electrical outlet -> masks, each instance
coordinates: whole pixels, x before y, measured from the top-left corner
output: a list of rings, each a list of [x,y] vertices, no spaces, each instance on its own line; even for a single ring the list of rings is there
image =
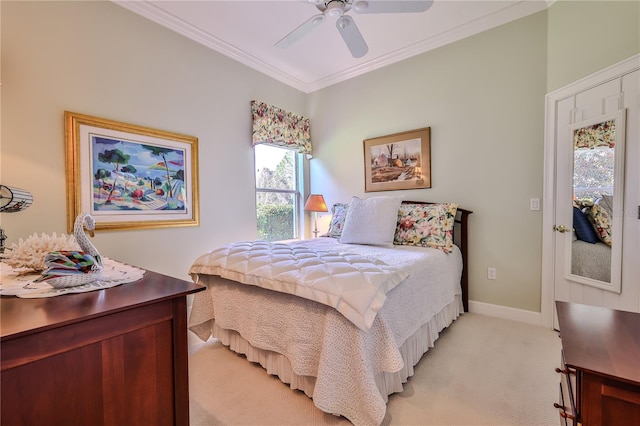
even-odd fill
[[[496,278],[496,268],[490,267],[487,270],[487,278],[490,280],[495,280]]]
[[[538,198],[531,198],[530,201],[530,210],[535,211],[539,211],[540,209],[540,199]]]

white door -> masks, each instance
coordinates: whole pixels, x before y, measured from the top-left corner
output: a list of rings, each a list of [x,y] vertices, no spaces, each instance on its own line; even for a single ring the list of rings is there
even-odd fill
[[[543,301],[543,313],[552,311],[553,325],[557,329],[554,300],[559,300],[640,312],[640,197],[640,72],[635,64],[635,70],[629,70],[612,78],[610,72],[600,81],[593,77],[585,80],[583,87],[574,84],[569,92],[560,91],[553,100],[553,93],[548,96],[547,108],[553,107],[554,111],[547,111],[547,138],[554,138],[552,145],[548,140],[545,149],[549,150],[545,158],[546,168],[547,189],[554,192],[545,197],[545,202],[554,204],[545,210],[543,245],[543,275],[549,282],[543,282],[543,298],[546,293],[551,300]],[[582,210],[590,211],[587,194],[593,194],[593,188],[583,188],[590,185],[605,186],[607,170],[599,170],[591,176],[574,175],[574,170],[589,170],[592,160],[599,168],[603,163],[612,165],[613,186],[595,190],[596,198],[603,198],[598,192],[606,193],[608,201],[614,203],[608,223],[612,244],[610,248],[600,241],[593,243],[576,239],[574,216],[579,220],[584,218]],[[576,143],[584,133],[595,134],[615,124],[615,139],[612,147],[576,148]],[[598,205],[594,211],[598,222],[602,208]],[[607,263],[612,266],[608,271],[601,266]],[[599,182],[594,184],[586,177]],[[545,285],[550,286],[545,293]]]

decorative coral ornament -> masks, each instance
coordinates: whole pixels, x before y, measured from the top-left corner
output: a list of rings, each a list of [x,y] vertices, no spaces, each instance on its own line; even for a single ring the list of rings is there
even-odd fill
[[[55,232],[51,235],[43,233],[39,235],[35,233],[24,240],[21,237],[18,242],[11,244],[4,253],[2,261],[20,273],[30,273],[34,272],[39,273],[45,269],[44,263],[44,259],[47,254],[54,251],[75,250],[79,250],[79,247],[73,235],[61,234],[59,237]]]

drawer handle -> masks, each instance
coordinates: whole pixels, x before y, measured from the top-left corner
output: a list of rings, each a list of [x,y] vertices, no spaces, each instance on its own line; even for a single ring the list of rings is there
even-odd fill
[[[575,418],[576,417],[572,415],[567,413],[566,411],[566,407],[562,406],[557,403],[553,403],[554,407],[561,410],[559,414],[560,414],[561,417],[570,419],[574,420]]]
[[[573,371],[567,368],[565,369],[555,368],[555,372],[564,374],[568,375],[571,374],[575,374],[575,371]]]
[[[566,413],[566,411],[562,410],[560,413],[560,415],[561,417],[570,419],[575,420],[575,417],[572,415]]]

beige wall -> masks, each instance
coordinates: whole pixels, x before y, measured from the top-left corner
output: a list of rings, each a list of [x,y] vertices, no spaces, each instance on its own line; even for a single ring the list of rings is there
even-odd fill
[[[541,198],[544,103],[546,84],[546,11],[433,51],[312,94],[310,100],[312,135],[316,149],[316,158],[310,162],[312,191],[325,194],[328,203],[348,202],[351,196],[402,195],[407,199],[443,202],[458,202],[460,206],[474,211],[470,218],[470,298],[475,301],[538,311],[540,306],[541,212],[528,210],[530,197]],[[427,126],[431,127],[432,189],[364,194],[363,139]],[[497,267],[497,280],[487,280],[487,267]]]
[[[238,239],[256,238],[250,103],[253,98],[304,114],[306,95],[109,2],[2,2],[2,118],[1,183],[28,189],[34,196],[34,205],[21,213],[0,215],[1,223],[11,243],[35,233],[66,232],[63,114],[66,110],[199,137],[200,162],[200,205],[201,223],[199,227],[97,233],[94,242],[103,255],[181,278],[188,278],[187,271],[195,257],[214,246]]]
[[[548,10],[548,62],[547,85],[548,93],[552,91],[634,55],[640,52],[640,1],[580,1],[558,0]]]
[[[312,191],[327,194],[328,203],[350,200],[351,195],[368,196],[364,191],[362,139],[428,126],[432,129],[432,189],[387,193],[400,194],[409,199],[456,202],[475,213],[470,218],[470,298],[475,301],[536,312],[540,311],[541,271],[541,211],[529,211],[529,200],[542,197],[544,102],[545,93],[635,54],[640,50],[639,2],[612,2],[558,1],[548,10],[313,94],[309,99],[317,158],[311,162]],[[487,267],[497,267],[497,280],[487,280]]]
[[[601,33],[596,44],[603,49],[638,31],[637,4],[612,7],[560,1],[551,9],[309,95],[304,94],[244,66],[108,2],[2,2],[1,137],[0,182],[32,190],[36,203],[23,213],[0,215],[1,224],[13,242],[36,232],[66,232],[63,112],[68,110],[200,137],[201,227],[100,233],[93,240],[104,255],[184,279],[192,259],[211,247],[234,240],[255,237],[253,158],[250,141],[249,101],[256,98],[311,117],[316,156],[311,163],[312,191],[324,193],[329,203],[349,200],[352,195],[364,195],[362,139],[427,126],[432,127],[433,189],[404,192],[405,198],[455,202],[476,212],[471,216],[471,298],[476,301],[533,311],[540,310],[541,212],[529,211],[529,198],[542,196],[544,93],[638,52],[637,40],[613,55],[597,55],[598,59],[583,66],[577,62],[594,53],[588,44],[571,42],[577,30],[591,43],[589,27],[573,24],[574,17],[588,10],[597,16],[609,11],[619,28]],[[497,267],[497,281],[486,280],[486,267]]]

